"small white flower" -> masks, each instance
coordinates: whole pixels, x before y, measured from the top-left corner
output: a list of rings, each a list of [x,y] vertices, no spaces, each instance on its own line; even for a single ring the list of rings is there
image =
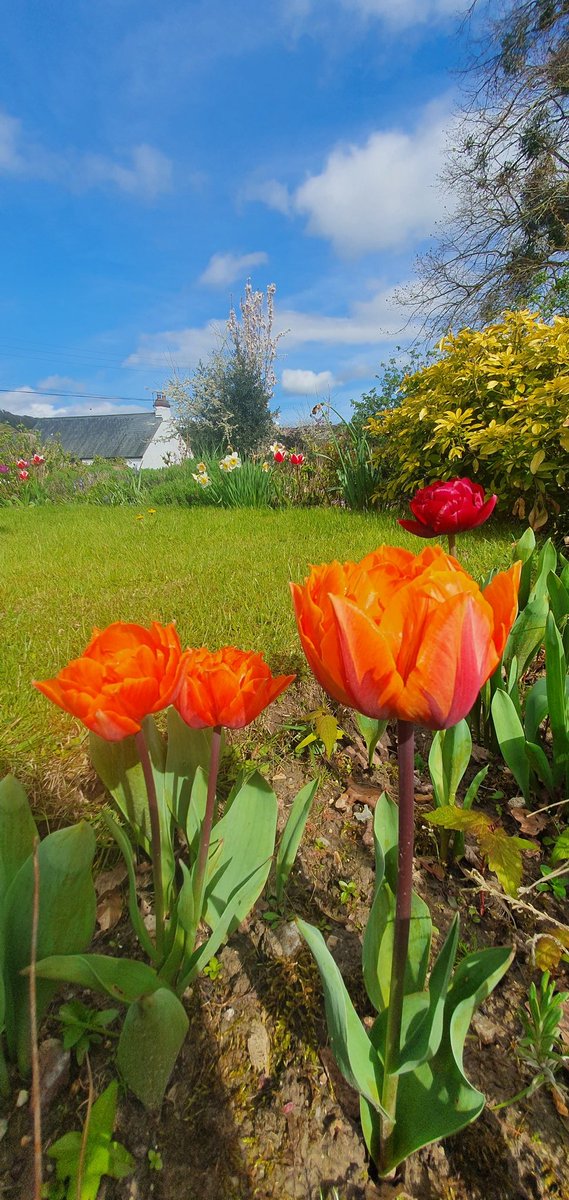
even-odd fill
[[[210,480],[207,471],[201,471],[198,473],[193,473],[193,477],[196,482],[205,488],[210,484]]]

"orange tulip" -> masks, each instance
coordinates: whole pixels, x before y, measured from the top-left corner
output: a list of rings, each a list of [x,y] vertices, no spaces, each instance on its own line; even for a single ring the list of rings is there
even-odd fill
[[[437,546],[429,546],[417,557],[404,549],[382,546],[358,563],[336,563],[313,567],[305,585],[291,584],[299,635],[310,666],[324,689],[338,701],[376,719],[399,719],[433,729],[447,729],[467,715],[479,691],[500,661],[517,609],[520,562],[498,575],[483,592],[458,562]]]
[[[70,662],[55,678],[34,683],[35,687],[56,704],[81,720],[85,726],[107,741],[118,741],[139,731],[144,717],[165,708],[171,701],[175,689],[181,654],[181,645],[174,625],[163,626],[154,621],[149,629],[135,624],[116,622],[101,631],[95,629],[92,639],[81,657]]]
[[[186,724],[194,728],[223,726],[236,729],[249,725],[292,681],[295,675],[285,675],[273,677],[261,654],[239,650],[232,646],[212,652],[205,648],[188,650],[183,654],[180,666],[179,685],[174,704]]]

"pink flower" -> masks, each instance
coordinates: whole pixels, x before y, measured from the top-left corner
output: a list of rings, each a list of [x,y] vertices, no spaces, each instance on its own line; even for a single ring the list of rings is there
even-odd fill
[[[17,461],[17,468],[20,470],[26,469],[29,465],[29,461],[22,459],[21,459]]]
[[[8,474],[9,472],[9,467],[5,464],[0,464],[0,474]]]
[[[33,457],[33,464],[37,466],[42,465],[45,461],[44,456],[36,453]]]
[[[23,469],[19,471],[19,478],[24,481],[28,479],[29,477],[29,471]]]
[[[305,458],[304,454],[300,453],[296,454],[292,452],[290,456],[290,461],[292,465],[297,466],[301,466],[305,463]]]
[[[457,478],[444,482],[436,482],[418,491],[410,503],[410,508],[416,520],[400,519],[399,524],[408,531],[422,537],[429,538],[447,534],[453,534],[474,528],[484,523],[492,513],[497,502],[497,496],[493,495],[485,500],[483,487],[467,478]]]

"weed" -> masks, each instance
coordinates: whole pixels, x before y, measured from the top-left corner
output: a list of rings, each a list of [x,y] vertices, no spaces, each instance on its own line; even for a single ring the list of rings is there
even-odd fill
[[[119,1009],[96,1010],[85,1005],[80,1000],[73,1000],[61,1006],[58,1013],[62,1028],[64,1048],[73,1050],[78,1064],[82,1065],[86,1055],[93,1045],[100,1044],[104,1037],[109,1036],[109,1027],[119,1014]]]
[[[150,1168],[153,1171],[160,1172],[163,1168],[163,1160],[160,1151],[153,1148],[149,1148],[147,1155]]]
[[[218,958],[214,955],[203,969],[203,974],[209,978],[211,982],[215,982],[219,977],[222,972],[223,968],[222,964]]]
[[[357,886],[354,880],[348,881],[340,879],[338,882],[338,886],[340,890],[340,903],[346,905],[352,902],[357,896]]]

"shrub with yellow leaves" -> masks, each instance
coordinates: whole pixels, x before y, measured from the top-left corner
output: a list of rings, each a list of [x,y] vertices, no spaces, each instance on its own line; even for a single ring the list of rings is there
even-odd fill
[[[525,520],[536,530],[567,509],[569,494],[569,317],[555,317],[551,324],[543,323],[535,313],[520,311],[504,313],[500,322],[480,330],[464,329],[441,340],[436,361],[404,379],[402,405],[371,418],[366,429],[376,442],[372,457],[389,472],[382,486],[382,500],[402,501],[433,481],[466,475],[498,495],[501,509]]]

